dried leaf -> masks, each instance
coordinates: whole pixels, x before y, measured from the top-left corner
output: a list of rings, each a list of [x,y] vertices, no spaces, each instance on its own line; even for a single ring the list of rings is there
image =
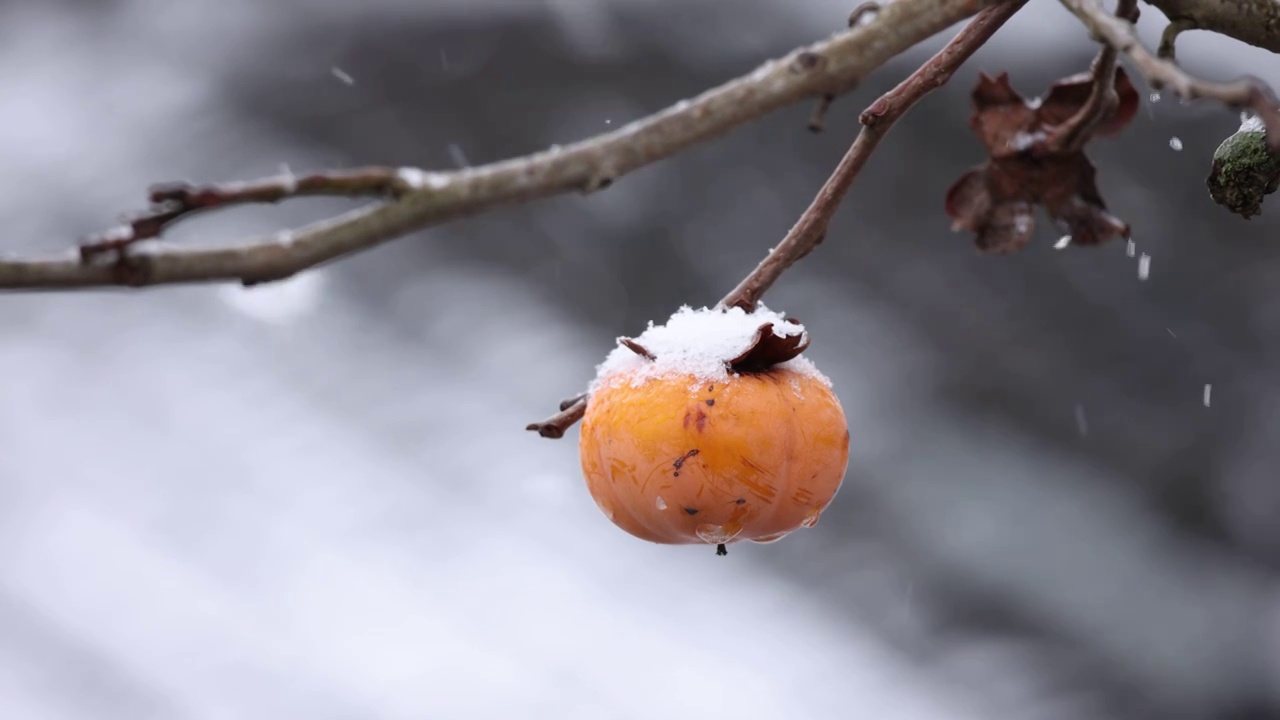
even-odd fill
[[[769,322],[761,325],[757,330],[749,347],[727,363],[731,371],[741,373],[764,372],[776,365],[799,356],[808,347],[809,341],[808,332],[780,335],[775,332],[773,323]],[[794,319],[788,318],[786,322],[798,324]]]
[[[1041,122],[1047,125],[1058,126],[1070,119],[1086,101],[1092,89],[1092,76],[1087,72],[1065,78],[1054,84],[1043,98],[1038,111]],[[1115,88],[1119,102],[1114,112],[1100,123],[1093,133],[1095,137],[1110,136],[1125,128],[1135,116],[1140,103],[1140,96],[1123,68],[1116,67]]]
[[[993,78],[981,73],[972,95],[974,110],[969,126],[988,150],[988,162],[967,171],[948,191],[945,208],[954,229],[975,232],[975,244],[984,253],[1016,252],[1028,243],[1034,230],[1034,207],[1039,204],[1073,238],[1072,245],[1095,245],[1130,233],[1126,224],[1109,214],[1096,184],[1096,170],[1083,151],[1069,148],[1061,140],[1089,97],[1093,83],[1089,74],[1068,77],[1054,84],[1042,100],[1030,103],[1012,88],[1007,72]],[[1115,87],[1119,101],[1114,111],[1093,129],[1091,138],[1118,132],[1132,120],[1138,106],[1139,96],[1122,68],[1116,68]]]

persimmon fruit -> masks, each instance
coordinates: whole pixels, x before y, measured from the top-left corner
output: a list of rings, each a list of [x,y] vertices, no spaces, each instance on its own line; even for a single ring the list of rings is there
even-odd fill
[[[644,540],[664,544],[712,544],[724,555],[728,544],[744,540],[772,542],[799,528],[812,527],[840,489],[850,452],[846,418],[828,379],[800,354],[809,342],[802,325],[761,308],[750,314],[736,308],[692,310],[685,307],[662,326],[654,326],[635,339],[623,338],[599,369],[583,419],[580,440],[580,458],[588,489],[605,516],[625,531]]]

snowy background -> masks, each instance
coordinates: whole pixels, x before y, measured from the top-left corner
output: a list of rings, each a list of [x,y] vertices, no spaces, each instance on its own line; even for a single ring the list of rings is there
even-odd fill
[[[887,67],[833,108],[825,135],[808,134],[802,105],[631,176],[599,195],[564,197],[442,226],[279,285],[2,297],[0,307],[0,718],[19,720],[622,718],[1132,719],[1280,718],[1280,301],[1276,206],[1247,223],[1212,205],[1202,183],[1212,149],[1239,121],[1216,107],[1150,102],[1127,133],[1093,146],[1103,192],[1152,260],[1146,282],[1122,245],[1058,252],[1047,224],[1022,255],[977,258],[967,236],[948,232],[941,197],[982,151],[967,130],[968,93],[978,70],[1017,69],[1013,82],[1029,96],[1087,64],[1094,48],[1056,3],[1038,0],[942,90],[896,127],[838,217],[825,245],[770,293],[769,305],[803,318],[816,339],[809,354],[834,381],[852,425],[852,461],[844,489],[816,529],[717,559],[709,548],[648,546],[613,528],[594,506],[577,471],[576,434],[554,443],[522,430],[582,387],[615,338],[687,304],[713,303],[786,231],[854,135],[856,114],[942,39]],[[445,168],[487,162],[583,138],[652,112],[840,28],[852,4],[840,1],[470,0],[6,0],[0,3],[0,250],[61,250],[140,204],[151,181],[229,179],[381,162]],[[180,228],[174,239],[213,242],[277,230],[350,207],[342,201],[305,201],[200,219]],[[1192,32],[1180,41],[1180,59],[1214,79],[1246,72],[1280,83],[1280,64],[1266,53]],[[1141,26],[1152,41],[1162,20],[1149,8]]]

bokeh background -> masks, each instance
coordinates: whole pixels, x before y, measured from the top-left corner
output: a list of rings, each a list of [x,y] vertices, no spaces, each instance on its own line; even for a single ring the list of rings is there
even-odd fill
[[[815,339],[810,355],[833,380],[849,416],[854,447],[846,485],[819,525],[774,545],[736,545],[726,559],[706,548],[649,546],[612,527],[589,499],[577,470],[576,435],[548,442],[522,430],[583,386],[616,338],[678,308],[713,303],[783,235],[855,134],[857,112],[942,43],[941,37],[887,67],[834,106],[824,135],[803,129],[810,107],[799,105],[623,179],[608,191],[505,209],[424,232],[274,286],[3,296],[0,322],[0,717],[17,720],[573,718],[1182,719],[1280,718],[1280,376],[1280,293],[1276,206],[1247,223],[1214,206],[1203,187],[1210,154],[1239,118],[1214,106],[1147,101],[1130,131],[1092,146],[1104,194],[1152,262],[1145,282],[1122,245],[1054,251],[1058,232],[1044,223],[1033,246],[1015,257],[978,258],[967,236],[950,233],[940,205],[947,186],[983,155],[967,129],[968,93],[978,72],[1008,69],[1028,96],[1087,65],[1095,47],[1057,3],[1036,0],[955,78],[896,127],[838,215],[826,244],[771,291],[768,304],[804,319]],[[220,180],[386,162],[442,168],[484,163],[587,137],[662,108],[840,28],[851,4],[836,0],[273,0],[10,0],[0,3],[0,250],[15,253],[62,250],[140,204],[151,181]],[[226,242],[300,224],[351,207],[346,201],[313,200],[201,218],[177,229],[175,242]],[[1280,66],[1270,54],[1193,32],[1180,41],[1180,59],[1212,79],[1246,72],[1280,83]],[[1153,42],[1163,18],[1148,7],[1140,28]]]

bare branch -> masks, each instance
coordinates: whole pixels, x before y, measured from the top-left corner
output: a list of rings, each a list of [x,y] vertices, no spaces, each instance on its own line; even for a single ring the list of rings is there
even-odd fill
[[[212,185],[195,185],[179,182],[154,185],[149,192],[150,210],[126,219],[126,224],[92,238],[80,247],[81,257],[87,260],[107,252],[120,251],[140,241],[157,238],[172,224],[201,212],[243,204],[276,203],[286,199],[305,196],[394,197],[412,190],[414,177],[404,175],[393,168],[371,167],[352,170],[333,171],[300,177],[287,173],[269,178]]]
[[[846,92],[876,68],[906,49],[990,5],[998,0],[898,0],[880,9],[874,19],[767,63],[747,75],[612,132],[565,147],[484,166],[443,173],[422,173],[412,189],[395,200],[360,209],[277,237],[233,247],[179,249],[170,246],[132,247],[112,263],[67,256],[29,260],[0,260],[0,289],[80,288],[119,285],[131,286],[236,280],[249,284],[286,278],[302,270],[365,249],[425,227],[468,216],[490,208],[535,200],[576,190],[590,192],[607,186],[620,176],[726,132],[774,110],[807,98]]]
[[[987,9],[972,21],[943,48],[900,84],[873,103],[860,117],[863,128],[833,173],[819,191],[815,198],[786,236],[747,277],[720,302],[724,306],[753,310],[761,297],[784,272],[823,241],[830,222],[841,201],[871,155],[892,126],[908,109],[930,92],[946,83],[958,67],[991,37],[1026,1],[1022,0]]]
[[[1176,61],[1176,41],[1179,35],[1183,32],[1197,28],[1195,21],[1185,18],[1170,21],[1162,33],[1160,42],[1157,48],[1157,57],[1171,61]]]
[[[1109,44],[1104,44],[1091,68],[1092,86],[1089,96],[1080,110],[1059,128],[1049,140],[1050,147],[1059,152],[1078,152],[1086,145],[1099,125],[1110,117],[1119,105],[1119,99],[1115,89],[1117,52],[1116,48]],[[1132,23],[1138,20],[1137,0],[1118,0],[1116,16]]]
[[[863,127],[833,173],[820,189],[816,197],[787,235],[746,278],[719,303],[723,307],[740,307],[752,312],[761,296],[787,269],[821,243],[830,221],[840,202],[870,155],[895,122],[929,92],[944,85],[958,68],[1025,4],[1026,0],[1018,0],[987,8],[975,18],[942,49],[900,84],[873,103],[860,117]],[[545,420],[528,425],[527,429],[549,438],[559,438],[585,414],[589,396],[584,394],[575,398],[572,405],[561,404],[561,411]],[[651,357],[646,350],[637,346],[632,351]]]
[[[1280,52],[1280,4],[1273,0],[1146,0],[1150,4],[1161,10],[1172,22],[1186,21],[1193,23],[1183,29],[1197,29],[1215,32],[1273,52]]]
[[[1217,101],[1235,109],[1248,109],[1258,116],[1267,128],[1268,142],[1275,148],[1280,148],[1280,113],[1275,96],[1265,84],[1253,78],[1245,78],[1229,83],[1213,83],[1191,77],[1172,62],[1156,57],[1140,43],[1136,36],[1132,22],[1109,14],[1098,0],[1060,0],[1097,38],[1128,57],[1153,89],[1159,90],[1168,87],[1185,100],[1207,99]]]

